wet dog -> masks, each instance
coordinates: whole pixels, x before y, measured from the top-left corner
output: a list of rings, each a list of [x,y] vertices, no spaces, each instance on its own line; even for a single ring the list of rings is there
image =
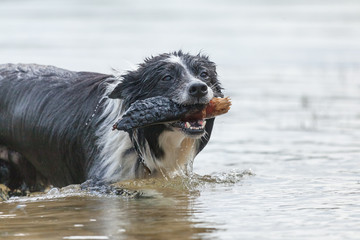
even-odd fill
[[[44,66],[33,64],[4,64],[0,66],[0,180],[12,188],[16,188],[25,183],[29,188],[39,183],[52,185],[61,187],[70,184],[83,182],[88,179],[98,179],[109,182],[160,175],[172,175],[185,172],[195,157],[209,141],[214,122],[214,118],[205,121],[182,124],[163,123],[141,128],[134,132],[139,149],[136,149],[127,132],[112,131],[112,126],[128,107],[137,100],[158,96],[164,96],[181,105],[206,104],[214,97],[223,97],[222,88],[217,78],[216,67],[207,56],[200,54],[194,56],[179,51],[148,58],[135,70],[127,72],[119,77],[104,74],[88,72],[74,72],[50,66]]]

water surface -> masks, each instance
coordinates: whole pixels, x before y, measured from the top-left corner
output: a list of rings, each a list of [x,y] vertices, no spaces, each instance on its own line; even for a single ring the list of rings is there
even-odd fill
[[[280,0],[228,1],[51,1],[38,0],[34,1],[1,1],[0,6],[0,62],[33,62],[53,65],[74,70],[84,70],[110,73],[114,67],[121,72],[132,67],[146,56],[181,49],[195,53],[201,50],[209,55],[218,64],[218,72],[226,93],[234,99],[230,113],[217,119],[210,143],[195,160],[194,171],[198,176],[181,180],[141,182],[126,186],[144,191],[144,195],[137,199],[83,193],[69,189],[62,193],[54,190],[47,194],[35,197],[15,199],[0,203],[0,238],[5,239],[317,239],[360,239],[360,57],[360,3],[354,0],[338,1],[284,1]]]

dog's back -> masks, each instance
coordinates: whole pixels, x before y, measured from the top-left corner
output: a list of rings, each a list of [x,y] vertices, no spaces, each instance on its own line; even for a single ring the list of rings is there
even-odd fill
[[[50,66],[44,66],[32,64],[6,64],[0,66],[0,144],[10,149],[20,152],[25,161],[11,161],[10,164],[20,165],[28,161],[36,168],[36,174],[42,176],[54,185],[61,186],[72,183],[79,183],[86,179],[86,169],[90,163],[86,161],[94,154],[95,134],[91,134],[94,130],[94,123],[86,124],[87,120],[94,110],[105,90],[104,81],[109,81],[113,76],[103,74],[84,72],[74,72]],[[34,182],[34,168],[22,166],[14,166],[22,171],[24,176],[28,175]]]

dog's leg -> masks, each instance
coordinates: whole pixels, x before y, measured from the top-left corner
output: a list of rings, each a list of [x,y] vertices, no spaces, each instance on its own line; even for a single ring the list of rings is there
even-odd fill
[[[6,147],[4,146],[0,146],[0,184],[3,184],[7,186],[11,189],[14,189],[20,186],[22,182],[22,179],[20,178],[20,174],[16,167],[15,168],[15,163],[12,162],[13,158],[12,152]]]
[[[8,186],[10,178],[10,164],[8,161],[8,151],[6,147],[0,145],[0,184],[2,184]]]
[[[6,161],[8,161],[8,148],[4,146],[0,145],[0,159]]]
[[[0,184],[3,184],[7,186],[12,190],[16,190],[21,192],[20,196],[21,195],[26,195],[26,192],[41,191],[45,189],[46,182],[45,178],[40,175],[29,161],[19,153],[11,150],[4,146],[0,146]]]
[[[8,186],[10,178],[10,166],[9,162],[1,158],[0,161],[0,184],[2,184]]]
[[[18,170],[15,165],[11,160],[11,152],[4,146],[0,146],[0,185],[1,183],[0,190],[0,199],[5,200],[9,199],[10,196],[17,195],[26,195],[25,191],[20,190],[16,191],[14,189],[21,188],[23,181]]]

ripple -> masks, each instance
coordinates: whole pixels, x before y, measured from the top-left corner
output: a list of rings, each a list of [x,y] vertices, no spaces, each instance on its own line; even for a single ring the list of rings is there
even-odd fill
[[[243,170],[236,170],[236,169],[229,172],[227,172],[213,173],[209,175],[205,175],[201,176],[202,175],[195,175],[191,177],[198,181],[200,182],[198,183],[205,183],[224,184],[233,184],[237,183],[241,181],[246,177],[250,176],[254,176],[255,174],[251,169]]]

